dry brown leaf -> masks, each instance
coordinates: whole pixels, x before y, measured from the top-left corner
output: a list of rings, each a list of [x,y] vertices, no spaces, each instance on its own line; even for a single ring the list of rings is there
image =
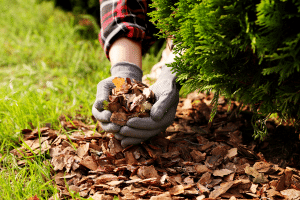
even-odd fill
[[[199,183],[203,185],[207,185],[207,184],[211,183],[212,179],[211,177],[211,173],[209,172],[205,172],[207,173],[204,173],[201,177],[199,181]]]
[[[202,174],[206,172],[211,172],[213,171],[205,166],[207,165],[196,165],[194,166],[197,173],[198,174]]]
[[[51,160],[51,164],[53,165],[54,169],[54,171],[59,171],[64,169],[65,164],[64,160],[64,156],[62,155],[55,157]]]
[[[92,187],[92,189],[100,190],[104,191],[102,190],[109,190],[111,187],[105,184],[94,184]]]
[[[300,199],[300,191],[293,189],[286,189],[288,190],[284,190],[280,192],[283,196],[284,194],[285,199],[292,200],[296,200]]]
[[[268,195],[269,198],[273,198],[275,196],[282,197],[281,193],[280,192],[275,190],[276,189],[270,189],[266,191]]]
[[[211,181],[212,182],[207,185],[205,186],[210,189],[219,184],[222,182],[222,179],[214,179]]]
[[[272,167],[272,165],[270,163],[262,161],[263,162],[256,162],[253,166],[253,168],[257,171],[261,173],[265,173],[269,172]]]
[[[138,182],[141,183],[148,185],[156,185],[160,182],[156,179],[158,178],[146,178],[148,179],[143,179]]]
[[[209,194],[209,198],[216,198],[220,196],[220,195],[224,193],[232,187],[233,183],[234,182],[224,182],[226,183],[222,183],[219,187],[214,190]]]
[[[229,181],[233,181],[235,176],[235,173],[233,173],[224,177],[224,181],[229,182]]]
[[[117,186],[124,182],[124,180],[119,180],[121,181],[111,181],[106,183],[107,185],[111,186],[115,187],[113,186]]]
[[[291,185],[292,181],[293,170],[290,168],[288,167],[286,168],[284,174],[285,172],[285,185],[287,188]]]
[[[222,155],[214,155],[212,156],[208,156],[206,160],[205,159],[205,164],[208,168],[213,169],[214,169],[219,166],[222,162],[224,158],[223,159]]]
[[[84,158],[79,164],[84,166],[89,169],[94,171],[97,170],[98,166],[97,164],[92,157],[93,156],[88,156]]]
[[[35,151],[35,153],[39,154],[38,153],[44,154],[42,153],[44,153],[50,149],[51,149],[51,145],[50,145],[48,140],[47,140],[43,142],[42,145],[41,144],[39,149],[38,147]]]
[[[208,188],[203,185],[198,181],[196,185],[197,185],[197,187],[201,194],[208,194],[210,192]]]
[[[190,183],[191,185],[194,184],[194,179],[193,178],[188,176],[189,177],[184,178],[183,182],[189,185]]]
[[[227,158],[231,159],[237,156],[238,154],[237,148],[233,148],[229,150],[228,151],[228,152],[226,156],[224,157]]]
[[[89,144],[90,149],[94,150],[98,152],[101,152],[102,150],[102,149],[98,144],[90,143]]]
[[[135,158],[133,153],[131,152],[133,151],[128,150],[130,151],[125,151],[124,153],[125,159],[127,164],[132,165],[136,165],[138,162]]]
[[[184,187],[181,185],[177,185],[175,186],[168,191],[171,195],[179,195],[184,193]]]
[[[64,186],[65,182],[62,177],[64,176],[64,172],[58,172],[54,177],[54,178],[56,185],[59,185]]]
[[[96,193],[92,196],[90,197],[94,200],[113,200],[113,197],[109,195],[105,195],[97,192],[98,193]]]
[[[157,196],[153,196],[149,199],[152,200],[172,200],[172,198],[169,192],[166,192]]]
[[[189,189],[185,189],[184,195],[199,195],[199,191],[193,187]]]
[[[253,182],[256,183],[264,183],[268,182],[268,181],[264,175],[263,173],[260,173],[256,171],[257,170],[252,167],[247,166],[246,168],[245,166],[245,173],[254,177],[254,178]]]
[[[292,178],[292,185],[291,186],[295,189],[300,190],[300,176],[298,179],[296,175],[293,175]]]
[[[115,77],[112,81],[116,87],[117,90],[120,90],[125,82],[125,79],[123,78]]]
[[[21,148],[17,149],[14,149],[10,151],[10,153],[18,157],[18,158],[22,158],[25,153],[26,152],[22,149]]]
[[[90,189],[84,189],[80,191],[79,194],[81,197],[86,198],[87,197],[89,192],[90,192]]]
[[[134,200],[138,199],[138,197],[130,193],[126,193],[126,195],[125,193],[122,199],[130,200]]]
[[[123,188],[122,193],[128,193],[129,192],[134,193],[138,193],[142,191],[144,189],[142,187],[136,188],[132,185],[130,185],[128,186]]]
[[[198,163],[205,160],[206,156],[206,153],[201,153],[200,151],[194,150],[190,153],[194,161],[194,162]]]
[[[81,144],[77,149],[76,153],[78,157],[82,158],[86,156],[87,156],[89,148],[89,143],[84,143],[86,144]]]
[[[205,164],[208,168],[213,169],[214,169],[221,164],[223,160],[225,155],[226,155],[228,151],[226,147],[223,145],[219,145],[212,150],[211,153],[212,156],[208,156],[205,162]]]
[[[267,177],[262,173],[258,173],[260,174],[253,179],[253,183],[267,183],[268,181]]]
[[[177,174],[170,177],[171,178],[177,183],[175,184],[182,184],[182,178],[181,174]]]
[[[72,186],[69,186],[69,190],[73,191],[77,193],[78,192],[80,192],[80,188],[74,185],[70,185]]]
[[[143,166],[138,169],[137,174],[140,178],[159,178],[159,176],[154,166],[152,165],[150,166]]]
[[[50,138],[48,137],[41,137],[36,139],[35,139],[31,145],[30,146],[31,150],[34,150],[41,147],[41,144],[48,139]],[[27,143],[27,141],[30,141],[28,140],[24,142]]]
[[[160,155],[161,157],[169,159],[177,157],[181,154],[180,153],[179,151],[169,151],[165,153],[163,153]]]
[[[201,195],[197,197],[196,200],[202,200],[206,198],[205,195]]]
[[[54,195],[49,198],[48,200],[60,200],[59,194],[58,193]]]
[[[74,161],[74,156],[72,155],[67,155],[64,157],[64,161],[67,174],[69,171],[70,171],[75,160]]]
[[[129,180],[124,183],[129,184],[140,182],[142,179],[138,178],[136,179]]]
[[[105,174],[101,175],[95,179],[95,184],[101,184],[113,181],[118,181],[118,177],[116,175],[112,174]]]
[[[230,191],[235,190],[236,190],[236,193],[244,193],[250,190],[251,185],[251,181],[249,179],[243,178],[245,179],[238,179],[232,182],[234,182],[234,188],[230,189]],[[238,197],[237,194],[236,197]]]
[[[92,130],[86,130],[88,131],[84,131],[84,139],[88,140],[99,139],[103,137],[101,134],[96,131]]]
[[[20,160],[17,162],[18,166],[23,166],[29,161],[25,160]]]
[[[192,105],[192,99],[188,99],[188,98],[184,100],[183,105],[181,108],[182,109],[192,109],[193,108]]]
[[[278,181],[276,186],[276,190],[279,191],[286,189],[285,184],[285,174],[283,174]]]
[[[243,146],[239,145],[238,148],[238,152],[245,157],[256,160],[259,159],[260,159],[254,152],[248,149]]]
[[[258,184],[252,184],[250,188],[250,192],[254,194],[255,194],[257,190]]]
[[[122,152],[123,149],[121,145],[120,141],[119,141],[113,137],[112,139],[111,137],[108,144],[109,150],[110,148],[109,153],[113,156],[115,156],[117,153]]]
[[[272,180],[268,183],[270,186],[270,188],[276,189],[277,183],[278,185],[278,180]]]
[[[213,173],[214,176],[218,176],[222,177],[230,174],[234,172],[228,169],[221,169],[219,170],[214,170]]]
[[[220,155],[221,156],[225,156],[228,152],[228,145],[227,147],[224,145],[218,145],[217,147],[213,148],[212,152],[211,150],[211,155],[214,156]]]
[[[128,118],[125,112],[113,112],[110,119],[111,122],[121,126],[124,126],[126,123],[128,119]]]

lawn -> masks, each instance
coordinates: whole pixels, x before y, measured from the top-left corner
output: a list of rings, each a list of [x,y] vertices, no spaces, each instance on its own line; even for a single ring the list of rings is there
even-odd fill
[[[57,192],[50,177],[51,166],[45,165],[45,155],[29,157],[26,166],[22,168],[18,167],[15,158],[10,154],[10,150],[17,146],[22,139],[21,130],[28,128],[37,128],[49,125],[55,129],[60,129],[59,116],[79,117],[87,123],[93,124],[91,117],[91,109],[95,96],[97,83],[103,79],[109,77],[110,64],[103,52],[98,39],[99,28],[95,22],[93,26],[85,27],[78,25],[79,17],[55,8],[51,2],[45,2],[39,3],[34,0],[1,0],[0,5],[0,41],[1,45],[0,52],[0,189],[1,199],[27,199],[36,195],[40,199],[47,199]],[[159,58],[149,53],[143,59],[145,74],[157,62]],[[93,22],[92,18],[88,16],[82,16],[89,19]]]

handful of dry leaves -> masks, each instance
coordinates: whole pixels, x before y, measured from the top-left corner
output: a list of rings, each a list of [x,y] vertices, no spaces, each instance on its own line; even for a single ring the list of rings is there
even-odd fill
[[[112,112],[112,117],[111,115],[110,121],[114,123],[121,126],[125,125],[128,120],[133,117],[150,117],[150,111],[152,106],[155,101],[154,93],[148,88],[148,86],[139,81],[133,80],[133,82],[128,78],[125,79],[116,77],[112,81],[116,87],[112,90],[112,94],[109,97],[109,101],[105,107]]]

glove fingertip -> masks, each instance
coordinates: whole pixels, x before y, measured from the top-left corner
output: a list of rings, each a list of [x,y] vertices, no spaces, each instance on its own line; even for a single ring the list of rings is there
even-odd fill
[[[126,140],[122,140],[121,142],[121,146],[124,148],[130,145],[132,145]]]
[[[108,100],[104,99],[97,99],[94,104],[93,107],[95,107],[97,110],[102,111],[104,110],[104,107],[103,102]]]
[[[121,128],[120,126],[113,123],[106,123],[100,122],[102,129],[106,132],[113,133],[117,133],[119,132]]]
[[[157,121],[161,120],[165,112],[165,110],[160,108],[160,109],[156,107],[153,106],[151,110],[150,115],[152,120]]]
[[[107,123],[111,121],[110,120],[112,113],[110,111],[106,110],[100,112],[95,108],[93,106],[92,113],[93,115],[98,121]]]
[[[135,145],[139,144],[147,139],[133,138],[126,138],[121,141],[121,145],[123,148],[128,146],[131,145]]]
[[[117,140],[123,140],[125,137],[118,133],[115,133],[114,136]]]

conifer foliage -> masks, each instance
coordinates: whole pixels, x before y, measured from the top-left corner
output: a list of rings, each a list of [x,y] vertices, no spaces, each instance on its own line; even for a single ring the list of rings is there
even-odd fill
[[[300,30],[300,0],[244,0],[240,1],[232,0],[153,0],[152,7],[158,8],[150,13],[152,20],[160,30],[159,37],[172,37],[175,45],[175,51],[181,55],[172,66],[174,71],[178,72],[179,81],[189,86],[191,90],[199,88],[201,90],[213,90],[230,98],[235,98],[245,105],[249,104],[259,119],[260,115],[265,117],[276,112],[281,119],[294,119],[295,124],[299,124],[298,116],[300,116]]]

